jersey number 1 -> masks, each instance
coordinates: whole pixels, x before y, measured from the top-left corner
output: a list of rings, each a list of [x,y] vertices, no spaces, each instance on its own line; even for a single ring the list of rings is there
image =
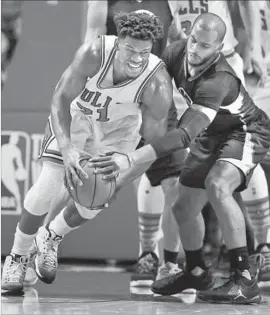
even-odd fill
[[[81,100],[87,103],[91,101],[90,105],[96,108],[99,108],[95,111],[99,114],[99,116],[96,121],[105,122],[109,121],[108,114],[108,107],[113,98],[109,97],[108,95],[104,104],[98,103],[98,101],[101,95],[101,93],[97,91],[95,92],[90,91],[86,88],[81,95]],[[84,115],[92,115],[93,111],[83,106],[77,102],[77,106],[86,114]]]

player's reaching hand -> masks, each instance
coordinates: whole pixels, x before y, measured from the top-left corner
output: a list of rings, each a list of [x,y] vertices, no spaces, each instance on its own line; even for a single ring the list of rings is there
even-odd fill
[[[93,167],[97,168],[95,171],[96,174],[104,174],[103,180],[104,179],[109,179],[118,177],[120,173],[124,172],[125,171],[131,167],[130,159],[129,159],[128,155],[116,152],[109,152],[105,154],[107,155],[101,155],[90,159],[89,161],[92,165]]]
[[[75,147],[71,145],[61,150],[62,155],[65,169],[66,183],[69,189],[74,189],[76,184],[82,186],[83,184],[82,179],[87,179],[88,175],[85,173],[80,164],[80,160],[91,157],[88,153]]]
[[[260,87],[264,87],[267,77],[267,68],[261,52],[257,49],[254,50],[247,53],[244,59],[244,69],[248,74],[251,70],[252,71],[257,75],[259,79]]]

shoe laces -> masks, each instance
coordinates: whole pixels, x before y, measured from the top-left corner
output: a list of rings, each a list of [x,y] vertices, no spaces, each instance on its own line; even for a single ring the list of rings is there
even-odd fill
[[[174,275],[183,271],[176,265],[172,267],[169,271],[169,275]]]
[[[20,277],[26,273],[27,267],[27,261],[22,255],[21,257],[16,260],[13,256],[8,267],[6,271],[6,275],[9,279],[10,278],[15,275],[16,275]],[[23,272],[20,272],[21,271]]]
[[[56,267],[57,259],[57,250],[62,238],[57,236],[53,238],[50,233],[50,235],[44,240],[43,241],[43,245],[42,254],[44,258],[44,264],[45,266],[50,268],[50,267],[54,268]]]
[[[257,267],[257,271],[261,270],[266,271],[270,270],[270,249],[266,250],[268,251],[259,251],[256,253],[250,256],[254,263]],[[267,246],[268,248],[268,245],[264,245],[266,246],[262,246],[260,250],[261,250]]]
[[[152,254],[150,252],[139,259],[138,263],[138,267],[137,268],[140,273],[146,273],[153,272],[155,273],[157,269],[158,265],[158,260],[154,258]]]

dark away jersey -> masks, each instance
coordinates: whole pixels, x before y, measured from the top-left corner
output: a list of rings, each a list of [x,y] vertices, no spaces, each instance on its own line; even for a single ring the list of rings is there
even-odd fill
[[[222,54],[211,64],[204,70],[191,78],[187,73],[186,52],[186,40],[180,40],[169,45],[165,50],[163,55],[163,59],[167,66],[168,72],[174,80],[177,88],[184,98],[189,106],[195,104],[207,107],[216,110],[217,114],[214,120],[207,129],[209,133],[229,132],[234,129],[247,125],[258,117],[261,112],[250,97],[233,70],[227,62]]]

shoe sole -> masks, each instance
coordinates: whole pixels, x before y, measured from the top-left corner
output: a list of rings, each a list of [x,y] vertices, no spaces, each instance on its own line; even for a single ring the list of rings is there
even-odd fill
[[[1,290],[7,291],[18,292],[23,291],[23,286],[17,287],[19,286],[11,285],[2,285],[1,288]]]
[[[151,287],[152,283],[153,285],[154,280],[133,280],[131,281],[130,282],[130,287]]]
[[[199,290],[197,291],[203,290],[207,290],[209,289],[214,285],[215,281],[216,280],[212,279],[211,283],[208,284],[207,287],[206,287],[202,289],[197,288],[199,289],[193,288],[186,288],[180,291],[178,289],[176,292],[176,290],[168,292],[169,291],[163,291],[155,290],[155,289],[151,287],[152,292],[156,294],[166,296],[178,294],[184,292],[182,291],[191,290]]]
[[[260,295],[257,295],[251,299],[250,299],[243,301],[234,300],[226,301],[222,301],[210,299],[205,299],[197,295],[197,298],[201,301],[216,304],[244,304],[242,305],[251,304],[259,304],[261,302],[262,298]]]

